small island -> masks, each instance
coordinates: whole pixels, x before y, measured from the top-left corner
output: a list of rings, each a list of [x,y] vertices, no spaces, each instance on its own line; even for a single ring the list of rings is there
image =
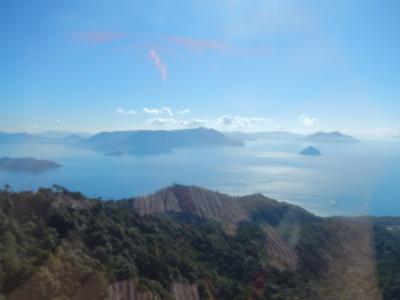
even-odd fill
[[[128,153],[138,156],[142,156],[166,154],[170,153],[176,149],[188,148],[219,147],[235,147],[244,146],[244,142],[229,138],[220,132],[209,128],[200,127],[198,128],[173,130],[147,130],[125,131],[102,132],[81,141],[76,146],[106,153],[115,153],[119,152]]]
[[[312,146],[310,146],[306,148],[299,153],[300,155],[309,156],[320,156],[322,155],[320,151],[314,147]]]
[[[32,158],[14,158],[4,157],[0,159],[0,171],[17,172],[28,172],[37,174],[46,171],[53,169],[59,168],[62,166],[52,161],[44,160],[39,160]]]

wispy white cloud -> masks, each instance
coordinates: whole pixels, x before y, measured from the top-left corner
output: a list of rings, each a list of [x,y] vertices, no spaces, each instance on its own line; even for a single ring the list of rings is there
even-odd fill
[[[133,110],[127,110],[121,107],[117,107],[116,110],[117,113],[123,115],[136,115],[137,113],[137,111]]]
[[[168,76],[168,71],[167,67],[161,59],[157,52],[153,49],[152,48],[149,52],[149,56],[150,58],[158,69],[163,80],[166,80]]]
[[[209,121],[204,119],[197,119],[181,120],[173,118],[165,118],[157,117],[155,118],[151,118],[146,121],[146,125],[150,125],[152,127],[161,128],[159,127],[165,128],[165,127],[173,129],[193,128],[200,127],[206,127],[209,125]]]
[[[303,114],[299,116],[299,121],[306,127],[310,127],[315,126],[319,124],[319,120],[316,118],[309,117],[307,114]]]
[[[175,114],[173,114],[173,110],[169,107],[163,107],[159,109],[157,108],[149,108],[145,107],[144,109],[143,107],[143,111],[148,114],[157,115],[163,115],[161,114],[165,113],[169,116],[171,117]]]
[[[189,128],[203,127],[214,128],[218,130],[242,130],[244,131],[261,130],[267,125],[270,125],[271,119],[252,117],[244,117],[236,116],[224,115],[215,119],[202,119],[198,118],[186,119],[183,120],[175,118],[167,117],[169,118],[158,117],[152,118],[146,121],[146,125],[149,125],[156,128],[162,127],[163,128],[172,128],[176,129]]]
[[[158,109],[153,109],[145,107],[144,109],[143,107],[143,111],[148,114],[158,115],[162,112]]]
[[[271,120],[266,118],[256,117],[248,117],[236,116],[224,115],[220,117],[215,121],[215,127],[218,128],[228,130],[250,130],[259,127],[261,127],[271,122]]]
[[[177,111],[178,114],[182,115],[190,113],[192,111],[189,109],[185,109]]]
[[[146,122],[146,124],[150,125],[161,126],[167,126],[165,125],[172,126],[179,126],[179,121],[173,118],[158,118],[158,117],[156,118],[148,119]]]
[[[206,127],[210,126],[209,125],[209,120],[203,119],[189,119],[191,120],[183,121],[185,123],[183,123],[186,128]]]
[[[185,119],[175,118],[172,112],[164,108],[159,109],[155,108],[143,108],[146,113],[154,115],[156,117],[146,120],[144,125],[153,129],[163,128],[166,129],[177,129],[203,127],[212,128],[219,130],[224,130],[228,131],[235,130],[247,131],[262,130],[266,130],[267,126],[271,127],[272,120],[260,117],[249,117],[225,115],[212,119],[193,118]],[[176,116],[182,115],[182,111],[178,111]],[[188,109],[183,111],[187,113]]]
[[[171,108],[169,107],[162,107],[161,110],[166,113],[171,117],[173,116],[173,113]]]

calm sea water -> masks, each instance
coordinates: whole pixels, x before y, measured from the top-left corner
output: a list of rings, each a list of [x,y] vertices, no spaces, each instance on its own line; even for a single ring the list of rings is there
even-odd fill
[[[306,157],[296,154],[310,144],[297,141],[288,141],[268,140],[248,143],[245,147],[233,148],[212,148],[182,149],[166,155],[139,157],[128,155],[117,157],[110,157],[98,152],[59,145],[31,145],[19,146],[3,145],[0,149],[0,156],[23,157],[31,157],[52,160],[63,165],[61,169],[53,170],[39,174],[0,172],[0,185],[10,184],[14,190],[34,190],[40,187],[48,187],[55,183],[62,185],[71,190],[78,190],[89,196],[116,199],[146,194],[175,183],[197,185],[235,195],[262,193],[270,197],[299,205],[320,215],[363,215],[367,214],[380,215],[400,215],[400,141],[363,142],[358,144],[314,144],[324,155],[320,157]]]

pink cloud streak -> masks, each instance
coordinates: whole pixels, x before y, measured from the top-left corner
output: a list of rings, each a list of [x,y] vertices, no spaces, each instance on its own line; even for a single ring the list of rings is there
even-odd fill
[[[230,48],[226,43],[219,41],[214,40],[198,39],[183,37],[172,36],[167,38],[167,40],[179,46],[180,46],[194,50],[200,51],[209,49],[223,51],[221,50],[226,50]]]
[[[95,31],[91,32],[83,32],[76,34],[75,38],[79,41],[88,43],[97,44],[105,43],[120,40],[126,37],[127,35],[128,34],[122,32],[102,31]]]
[[[186,37],[170,36],[165,39],[175,45],[189,50],[198,52],[207,50],[211,50],[219,52],[223,52],[236,55],[246,55],[263,56],[271,54],[271,49],[266,47],[240,47],[234,46],[224,41],[216,40],[205,39],[201,39]]]
[[[166,80],[168,76],[168,72],[167,67],[160,58],[157,52],[153,49],[152,48],[149,52],[149,56],[152,61],[153,61],[155,65],[158,69],[160,71],[161,77],[164,80]]]

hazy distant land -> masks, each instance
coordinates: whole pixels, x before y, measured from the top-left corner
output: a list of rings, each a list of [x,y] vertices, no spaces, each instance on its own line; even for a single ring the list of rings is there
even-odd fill
[[[212,129],[200,128],[188,129],[166,131],[162,130],[152,131],[148,130],[104,132],[100,133],[88,138],[77,144],[80,147],[108,153],[128,153],[141,156],[146,155],[153,155],[170,153],[173,149],[193,147],[212,147],[229,146],[227,147],[243,146],[243,142],[228,138],[224,134]]]
[[[229,138],[245,142],[247,141],[264,140],[294,140],[305,141],[322,142],[345,143],[355,143],[360,141],[352,136],[345,135],[338,131],[330,132],[317,132],[313,134],[305,136],[301,134],[284,131],[277,131],[255,132],[247,132],[234,131],[230,132],[223,132],[223,134]]]
[[[241,141],[252,141],[256,140],[275,139],[288,139],[293,140],[302,138],[304,136],[300,134],[284,131],[276,131],[254,132],[246,132],[236,131],[232,131],[230,132],[223,132],[223,134],[229,138],[230,138]]]
[[[14,158],[4,157],[0,159],[0,171],[18,172],[22,172],[39,173],[49,170],[59,168],[62,166],[52,161],[44,160],[39,160],[32,158]]]
[[[0,144],[62,144],[81,147],[104,152],[109,155],[140,152],[140,155],[148,153],[150,155],[154,153],[158,154],[161,152],[166,153],[178,148],[196,147],[243,146],[245,142],[259,140],[283,140],[319,142],[348,143],[355,143],[360,141],[356,138],[348,135],[345,135],[338,131],[330,132],[318,132],[306,136],[301,134],[285,131],[245,132],[237,131],[225,132],[221,132],[214,129],[199,127],[200,128],[173,130],[143,130],[121,131],[102,132],[92,135],[83,133],[65,132],[48,132],[33,134],[23,132],[15,133],[0,133]],[[159,151],[162,147],[164,151]]]
[[[329,133],[323,132],[318,132],[308,136],[303,139],[307,141],[322,142],[345,143],[355,143],[360,142],[359,140],[351,136],[347,135],[345,135],[337,131],[333,132],[327,132]]]
[[[39,134],[32,134],[23,132],[11,133],[4,133],[0,132],[0,143],[11,144],[61,144],[72,145],[82,141],[85,137],[71,133],[72,134],[59,135],[47,133]]]

